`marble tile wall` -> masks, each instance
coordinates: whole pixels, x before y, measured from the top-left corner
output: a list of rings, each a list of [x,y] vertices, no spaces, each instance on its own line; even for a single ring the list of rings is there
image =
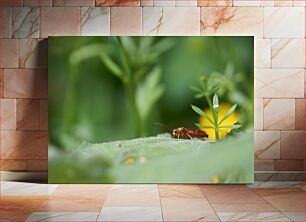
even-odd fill
[[[289,175],[287,179],[301,178],[299,172],[303,170],[305,127],[305,88],[306,84],[305,59],[305,1],[301,0],[0,0],[0,110],[1,170],[24,171],[47,171],[47,111],[48,107],[47,92],[47,43],[45,39],[50,35],[94,35],[98,36],[111,35],[255,35],[255,147],[254,151],[255,163],[255,170],[258,175],[257,179],[273,178],[286,179],[285,172]],[[161,204],[180,204],[170,202],[165,198]],[[156,213],[152,204],[152,213]]]

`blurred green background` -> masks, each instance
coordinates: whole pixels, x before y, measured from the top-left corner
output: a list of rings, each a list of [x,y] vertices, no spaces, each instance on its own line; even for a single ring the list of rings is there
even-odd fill
[[[218,95],[221,102],[238,105],[239,122],[242,126],[240,132],[253,127],[253,54],[254,37],[240,37],[52,37],[48,37],[49,119],[49,144],[61,150],[73,149],[85,141],[93,143],[127,139],[153,135],[181,126],[194,128],[199,119],[198,115],[189,107],[191,103],[203,109],[207,107],[206,99],[195,99],[195,92],[189,87],[199,85],[198,77],[202,75],[208,77],[214,73],[218,73],[224,76],[222,88]],[[153,123],[161,123],[165,125],[166,129]]]

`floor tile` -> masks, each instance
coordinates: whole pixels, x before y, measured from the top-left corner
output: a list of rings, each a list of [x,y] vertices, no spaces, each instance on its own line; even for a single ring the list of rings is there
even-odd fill
[[[159,207],[160,205],[159,195],[157,185],[113,185],[111,189],[106,198],[104,205],[106,207]]]
[[[238,203],[266,203],[266,201],[251,189],[249,188],[245,185],[225,185],[227,186],[219,185],[200,185],[200,187],[205,196],[211,204],[212,203],[231,203],[229,204]]]
[[[197,186],[199,185],[158,185],[159,190],[159,194],[161,198],[166,197],[178,197],[197,198],[203,198],[204,196],[199,187]]]
[[[228,212],[224,213],[218,213],[218,215],[222,222],[223,221],[246,221],[250,222],[251,221],[253,222],[258,221],[262,221],[266,222],[271,221],[278,221],[276,222],[285,221],[291,221],[290,219],[281,213],[279,212],[268,212],[256,213],[252,212],[248,213],[243,212],[237,213]]]
[[[69,197],[73,196],[76,197],[84,197],[96,199],[105,199],[105,198],[109,191],[112,185],[89,184],[88,185],[84,184],[81,185],[77,184],[66,184],[64,185],[59,185],[57,189],[53,192],[52,196],[64,197],[68,196]]]
[[[148,221],[162,221],[162,217],[161,208],[159,207],[103,207],[98,218],[98,221],[143,221],[141,222]]]
[[[252,184],[247,186],[250,188],[302,188],[304,184],[304,182],[302,181],[256,181]]]
[[[69,196],[61,197],[55,196],[54,198],[53,196],[48,198],[48,199],[44,201],[39,209],[40,212],[83,212],[81,211],[88,212],[98,212],[100,211],[102,207],[104,202],[104,198],[103,197],[95,199],[90,199],[92,198],[84,196],[82,197],[78,196],[78,197],[73,196],[67,197]]]
[[[41,196],[17,196],[19,197],[13,196],[1,196],[0,203],[0,221],[23,221],[33,212],[37,210],[42,203],[47,197]]]
[[[266,203],[263,203],[259,204],[212,204],[212,206],[216,212],[277,212],[278,210],[270,204]]]
[[[305,219],[305,212],[283,212],[288,218],[296,222],[301,221],[305,221],[306,217]]]
[[[17,195],[23,196],[48,195],[52,194],[54,191],[58,186],[59,185],[51,184],[53,185],[45,184],[25,183],[21,182],[3,181],[1,181],[1,195],[4,196],[19,196]]]
[[[162,210],[164,222],[165,221],[216,221],[220,221],[219,220],[213,209],[205,198],[179,198],[171,197],[169,198],[161,198]]]
[[[29,216],[26,221],[96,221],[96,220],[98,216],[99,212],[35,212]]]
[[[290,195],[284,195],[276,196],[264,197],[269,203],[278,209],[283,212],[301,212],[305,210],[305,194],[294,194]]]

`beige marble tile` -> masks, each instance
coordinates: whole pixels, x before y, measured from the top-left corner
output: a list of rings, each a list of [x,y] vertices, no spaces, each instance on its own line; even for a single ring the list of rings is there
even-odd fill
[[[39,27],[40,15],[39,8],[37,7],[13,7],[12,12],[12,37],[15,38],[38,38],[39,36]]]
[[[14,39],[0,39],[0,68],[18,68],[18,40]]]
[[[222,213],[218,213],[218,215],[222,222],[223,221],[250,221],[263,221],[268,222],[272,221],[279,222],[290,222],[291,220],[283,214],[279,212],[251,212],[253,213],[245,212],[220,212]]]
[[[18,99],[17,102],[17,130],[39,130],[39,106],[40,101],[36,99]]]
[[[278,131],[255,131],[254,136],[254,152],[255,159],[280,159],[280,132]]]
[[[274,0],[261,0],[261,6],[267,7],[272,6],[274,6]]]
[[[263,9],[259,7],[201,7],[201,34],[204,35],[255,35],[256,38],[261,38],[263,35]]]
[[[48,130],[48,100],[40,100],[39,123],[40,130]]]
[[[44,160],[27,160],[27,171],[34,172],[47,172],[48,170],[48,160],[46,159]]]
[[[1,119],[0,124],[0,129],[3,130],[16,130],[16,118],[17,120],[16,113],[16,100],[14,99],[1,99],[0,102],[0,115]]]
[[[81,35],[84,36],[91,36],[89,35],[97,36],[110,35],[110,8],[108,7],[82,7],[81,10]]]
[[[48,92],[47,73],[47,69],[5,69],[4,72],[4,97],[9,98],[47,98]]]
[[[254,102],[254,129],[257,130],[263,130],[263,99],[255,99]]]
[[[274,0],[274,6],[277,7],[288,7],[293,6],[293,0]]]
[[[176,0],[176,6],[189,7],[193,6],[197,6],[197,0]]]
[[[39,131],[41,132],[35,131],[1,131],[1,154],[2,158],[7,159],[47,159],[48,155],[48,132]]]
[[[271,40],[269,39],[256,39],[255,42],[255,68],[270,68],[271,66]]]
[[[274,160],[255,160],[254,163],[254,170],[257,171],[273,171],[274,169]]]
[[[95,0],[53,0],[53,6],[95,6]]]
[[[0,7],[0,38],[10,38],[11,36],[11,25],[12,15],[11,8],[9,7]]]
[[[306,69],[304,69],[304,98],[306,98]],[[305,59],[306,61],[306,58]]]
[[[219,220],[215,213],[213,209],[207,200],[203,198],[186,198],[170,197],[168,198],[161,198],[161,202],[163,214],[163,218],[165,222],[168,221],[205,221],[219,221]]]
[[[41,7],[41,35],[40,33],[41,38],[46,38],[49,36],[66,36],[79,35],[80,33],[80,27],[81,23],[80,16],[80,8],[78,7]],[[62,25],[57,25],[60,24]]]
[[[160,202],[158,190],[157,185],[113,185],[109,193],[106,198],[104,205],[106,207],[158,207],[160,206]]]
[[[3,98],[3,69],[0,69],[0,99]]]
[[[23,0],[1,0],[0,3],[0,7],[15,6],[22,6],[23,2]]]
[[[261,197],[245,185],[228,185],[224,186],[216,185],[199,185],[204,195],[208,200],[211,204],[215,204],[219,203],[226,204],[241,203],[239,204],[246,203],[266,203]]]
[[[47,66],[47,56],[48,52],[47,47],[47,40],[31,39],[19,39],[19,67],[22,68],[46,68]]]
[[[198,186],[199,185],[176,185],[172,184],[174,185],[158,185],[159,190],[159,194],[161,198],[177,197],[188,198],[204,198],[204,196],[203,194]]]
[[[96,6],[122,6],[127,7],[136,6],[140,6],[140,1],[142,0],[96,0]]]
[[[105,198],[109,192],[112,185],[106,184],[62,184],[56,189],[52,195],[52,196],[57,197],[75,197],[93,199],[98,199],[103,200],[104,203]]]
[[[306,129],[305,128],[305,101],[306,103],[305,99],[296,99],[295,102],[295,129],[300,130]]]
[[[277,212],[278,210],[271,205],[267,203],[263,203],[259,204],[212,204],[212,206],[216,212]]]
[[[25,6],[52,6],[52,0],[23,0],[24,7]]]
[[[258,98],[304,98],[304,69],[256,69],[255,86],[255,92],[256,92],[255,96]]]
[[[149,6],[153,6],[154,2],[154,0],[141,0],[141,6],[145,6],[145,7]]]
[[[27,218],[26,222],[35,221],[71,221],[69,222],[76,221],[89,222],[96,221],[97,218],[99,214],[99,212],[34,212]]]
[[[265,7],[264,10],[264,37],[267,38],[304,38],[305,26],[305,9],[298,7]]]
[[[287,130],[294,129],[295,127],[295,100],[293,99],[264,99],[264,130]]]
[[[55,196],[51,196],[45,201],[44,201],[37,211],[42,212],[97,212],[102,208],[103,204],[103,199],[90,199],[87,197],[81,197],[69,196],[61,197]]]
[[[303,0],[293,0],[293,6],[298,7],[305,7],[306,6],[306,2]]]
[[[171,7],[175,6],[175,4],[176,0],[153,0],[153,6],[156,7],[163,7],[167,6],[165,7],[170,6],[170,7],[173,6]]]
[[[110,27],[111,31],[111,35],[141,35],[142,33],[142,8],[140,7],[112,7],[111,10],[111,23]]]
[[[250,7],[254,6],[259,7],[261,5],[261,1],[259,0],[233,0],[233,6],[236,7],[242,6],[246,7]]]
[[[2,171],[6,171],[23,172],[27,170],[27,160],[7,160],[3,159],[1,160],[0,161],[0,170]]]
[[[101,211],[97,220],[98,221],[125,221],[129,222],[133,221],[134,222],[139,221],[143,222],[147,221],[151,222],[156,221],[163,221],[161,209],[160,207],[103,207]]]
[[[272,39],[272,67],[275,68],[304,68],[305,64],[304,65],[305,59],[305,43],[304,39]]]
[[[304,159],[305,143],[305,135],[306,137],[305,131],[281,131],[281,159]]]
[[[143,34],[146,35],[200,35],[200,9],[196,7],[163,7],[165,8],[159,7],[143,7]]]
[[[211,7],[216,6],[223,7],[232,6],[233,4],[233,0],[198,0],[198,6],[207,7]]]
[[[303,160],[275,160],[275,170],[278,171],[303,171],[304,169],[304,167]]]

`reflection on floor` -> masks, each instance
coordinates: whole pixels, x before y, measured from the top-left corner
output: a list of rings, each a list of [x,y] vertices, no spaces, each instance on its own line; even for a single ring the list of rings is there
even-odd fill
[[[256,182],[251,186],[243,185],[157,185],[153,184],[145,185],[52,185],[2,181],[1,184],[0,221],[134,221],[249,221],[305,221],[305,188],[303,182]]]

